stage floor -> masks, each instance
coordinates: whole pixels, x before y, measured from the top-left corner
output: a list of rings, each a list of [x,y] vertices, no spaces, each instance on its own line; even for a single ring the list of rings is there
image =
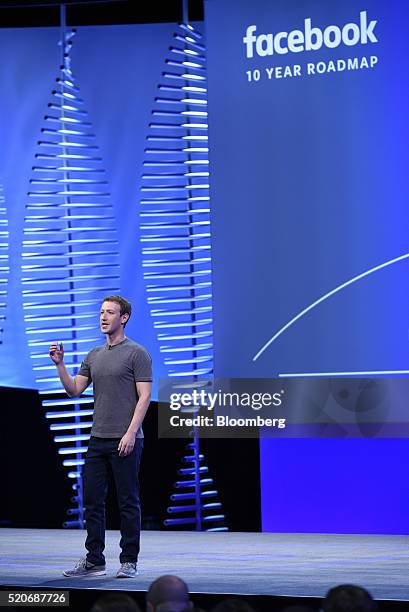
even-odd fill
[[[379,600],[409,601],[409,536],[240,533],[162,532],[146,531],[142,533],[142,546],[139,565],[139,575],[134,579],[117,580],[114,576],[119,564],[119,532],[107,531],[107,575],[100,578],[70,579],[60,576],[63,570],[72,566],[84,552],[84,531],[69,530],[1,529],[0,584],[9,586],[51,588],[107,589],[145,591],[154,578],[164,574],[176,574],[186,580],[192,593],[265,595],[303,597],[322,597],[331,586],[342,583],[353,583],[363,585]]]

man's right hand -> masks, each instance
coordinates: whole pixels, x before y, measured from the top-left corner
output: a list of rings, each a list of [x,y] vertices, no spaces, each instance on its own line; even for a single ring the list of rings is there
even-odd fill
[[[50,357],[53,362],[57,365],[63,362],[64,356],[64,348],[62,343],[58,343],[54,342],[50,347],[49,352]]]
[[[73,378],[68,372],[64,362],[64,348],[62,343],[53,342],[50,347],[49,354],[51,359],[57,367],[57,371],[63,386],[69,397],[78,397],[87,388],[91,381],[91,378],[78,374]]]

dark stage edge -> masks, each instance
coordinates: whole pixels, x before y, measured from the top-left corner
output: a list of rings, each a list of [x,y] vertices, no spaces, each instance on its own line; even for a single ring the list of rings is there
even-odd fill
[[[409,536],[242,533],[222,532],[218,533],[146,531],[142,533],[142,548],[139,565],[139,575],[134,579],[117,580],[114,576],[119,564],[119,532],[107,531],[106,543],[107,575],[99,578],[69,579],[61,576],[62,571],[73,566],[84,551],[84,532],[75,530],[5,529],[1,530],[0,586],[46,588],[145,591],[153,580],[163,574],[177,574],[188,583],[191,593],[305,597],[323,597],[330,587],[344,582],[364,585],[377,600],[409,601]]]

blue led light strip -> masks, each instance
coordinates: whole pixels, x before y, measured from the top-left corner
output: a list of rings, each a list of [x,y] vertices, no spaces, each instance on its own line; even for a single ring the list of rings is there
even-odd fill
[[[6,317],[7,293],[7,286],[10,269],[9,264],[9,239],[8,220],[5,199],[2,185],[0,183],[0,345],[2,342],[2,336],[4,329],[4,325]]]
[[[56,85],[41,132],[47,137],[39,139],[27,198],[22,255],[22,285],[24,316],[28,341],[36,382],[55,442],[64,445],[58,451],[73,483],[74,494],[72,507],[67,510],[70,519],[65,522],[66,527],[84,527],[84,513],[82,491],[82,472],[85,444],[89,438],[93,408],[92,390],[88,390],[78,399],[66,397],[53,364],[48,355],[48,346],[53,340],[64,343],[66,365],[71,372],[76,373],[82,360],[92,346],[101,341],[98,311],[101,300],[105,295],[119,293],[119,270],[116,229],[108,185],[90,122],[71,67],[70,52],[75,31],[64,31],[65,14],[62,6],[62,61]]]

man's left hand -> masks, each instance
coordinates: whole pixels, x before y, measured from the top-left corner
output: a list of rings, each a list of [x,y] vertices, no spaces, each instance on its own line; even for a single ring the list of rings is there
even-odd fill
[[[121,439],[118,446],[119,456],[125,456],[129,455],[132,451],[134,447],[135,443],[135,434],[128,432],[121,438]]]

